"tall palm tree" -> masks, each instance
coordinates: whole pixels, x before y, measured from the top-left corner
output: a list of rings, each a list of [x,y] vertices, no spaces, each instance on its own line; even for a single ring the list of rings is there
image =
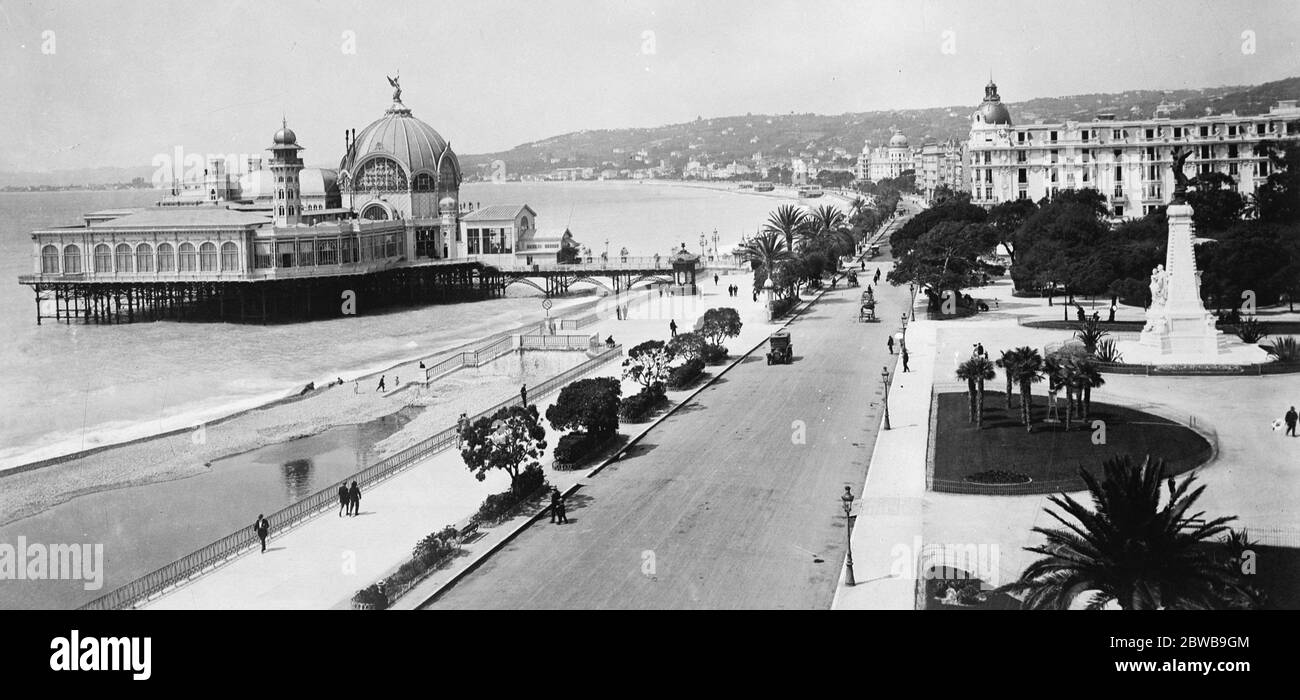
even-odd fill
[[[1014,380],[1019,384],[1021,397],[1020,404],[1022,421],[1028,432],[1032,432],[1032,385],[1042,380],[1043,376],[1044,360],[1036,349],[1025,346],[1016,349],[1017,358],[1012,367],[1005,371],[1009,373],[1014,372]]]
[[[808,217],[810,226],[820,231],[836,231],[846,226],[847,220],[845,214],[834,205],[824,204],[815,208]]]
[[[1001,588],[1006,593],[1023,594],[1025,607],[1039,609],[1066,609],[1078,600],[1093,610],[1115,603],[1122,609],[1211,609],[1232,604],[1245,587],[1238,570],[1219,560],[1206,543],[1225,531],[1236,515],[1204,521],[1203,512],[1189,513],[1205,486],[1189,491],[1196,478],[1190,475],[1179,484],[1170,476],[1165,499],[1161,499],[1161,485],[1165,480],[1164,461],[1148,457],[1136,467],[1128,456],[1107,459],[1101,481],[1085,470],[1080,472],[1093,502],[1093,511],[1063,493],[1048,499],[1078,523],[1070,521],[1050,508],[1044,510],[1066,528],[1032,528],[1047,539],[1045,544],[1025,549],[1043,556],[1027,567],[1017,581]]]
[[[860,196],[855,196],[850,202],[850,212],[852,217],[857,217],[861,216],[868,206],[867,200]]]
[[[781,206],[770,214],[764,230],[768,232],[775,232],[781,234],[784,238],[786,249],[793,251],[795,237],[807,224],[808,218],[807,214],[802,208],[795,205],[787,204]]]
[[[970,421],[976,423],[978,428],[982,428],[984,385],[985,380],[992,380],[996,375],[993,363],[984,355],[977,355],[970,358],[957,367],[957,378],[967,380],[970,402]]]
[[[779,233],[774,231],[764,231],[745,241],[738,249],[739,254],[742,259],[755,264],[766,272],[769,277],[775,276],[778,267],[791,259],[792,253],[786,246]]]
[[[1006,407],[1009,411],[1012,407],[1012,386],[1013,378],[1016,373],[1016,364],[1019,360],[1017,350],[1007,350],[1003,349],[1000,356],[995,362],[996,366],[1003,369],[1006,383]]]
[[[1105,379],[1095,363],[1086,357],[1074,360],[1076,371],[1075,375],[1076,383],[1082,391],[1082,419],[1085,425],[1089,424],[1091,393],[1092,389],[1105,385]]]

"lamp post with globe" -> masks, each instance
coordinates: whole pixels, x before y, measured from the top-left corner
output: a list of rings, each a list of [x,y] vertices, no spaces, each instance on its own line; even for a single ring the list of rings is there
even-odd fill
[[[846,550],[847,554],[846,565],[845,586],[855,586],[854,566],[852,554],[852,548],[851,537],[853,521],[851,514],[852,506],[854,498],[850,487],[846,485],[843,493],[840,498],[846,519]]]
[[[891,430],[888,399],[889,395],[890,374],[887,367],[882,367],[881,376],[884,389],[884,430]]]

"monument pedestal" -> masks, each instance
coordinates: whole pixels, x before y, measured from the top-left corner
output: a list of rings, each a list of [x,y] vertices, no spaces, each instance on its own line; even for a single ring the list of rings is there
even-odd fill
[[[1147,322],[1140,336],[1140,344],[1166,355],[1199,356],[1209,363],[1226,350],[1228,340],[1215,326],[1216,318],[1205,309],[1200,296],[1200,281],[1194,258],[1194,232],[1191,205],[1175,203],[1167,208],[1168,236],[1166,265],[1156,270],[1152,277],[1152,303],[1147,313]]]

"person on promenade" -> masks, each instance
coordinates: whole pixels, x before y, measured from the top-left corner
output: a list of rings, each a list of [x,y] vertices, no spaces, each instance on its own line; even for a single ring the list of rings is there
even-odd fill
[[[1108,322],[1112,323],[1115,321],[1116,305],[1113,301],[1109,308],[1109,313]]]
[[[376,390],[380,392],[384,392],[386,384],[385,381],[385,376],[381,374],[381,378],[379,382]]]
[[[359,385],[359,381],[354,380],[354,394],[359,394],[360,392]]]
[[[622,315],[622,305],[616,305],[616,320],[623,320]]]
[[[422,359],[419,363],[418,368],[421,369],[426,369],[426,367]]]
[[[526,408],[528,406],[527,397],[527,390],[526,383],[521,385],[520,393],[522,405]]]
[[[719,275],[715,273],[714,277],[715,285],[716,287],[719,283]]]
[[[753,302],[757,302],[758,293],[758,289],[755,289],[752,294],[752,300]]]
[[[1285,415],[1285,422],[1287,426],[1286,435],[1289,436],[1296,437],[1297,422],[1299,417],[1294,406],[1291,406],[1289,411]]]
[[[677,324],[675,323],[675,319],[670,319],[670,330],[671,336],[675,338],[677,334]]]
[[[887,338],[887,345],[890,355],[894,354],[894,339],[892,335]]]
[[[565,501],[564,497],[557,492],[558,497],[557,507],[558,523],[562,524],[566,524],[569,522],[567,518]]]
[[[558,522],[561,497],[560,493],[556,487],[553,487],[550,497],[551,502],[550,515],[550,523],[554,524]]]
[[[909,363],[909,354],[905,348],[902,351],[903,372],[910,372]]]
[[[457,420],[457,445],[458,449],[462,445],[465,433],[468,431],[470,423],[466,413],[462,412]]]
[[[356,481],[354,479],[349,489],[349,505],[350,515],[355,516],[359,514],[359,508],[361,496],[361,492]]]
[[[346,481],[339,486],[338,495],[340,506],[339,517],[342,517],[350,504],[350,494],[346,484]]]
[[[265,518],[263,514],[259,514],[253,528],[261,543],[261,551],[263,554],[266,550],[266,543],[269,533],[269,521]]]

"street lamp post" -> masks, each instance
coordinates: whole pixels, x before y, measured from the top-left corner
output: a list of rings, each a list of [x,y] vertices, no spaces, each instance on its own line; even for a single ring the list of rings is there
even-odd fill
[[[846,538],[847,552],[845,586],[855,586],[854,567],[852,553],[851,537],[852,527],[851,509],[854,497],[849,486],[846,485],[844,492],[841,496],[842,505],[846,518]]]
[[[701,256],[707,261],[707,254],[706,250],[707,246],[707,240],[705,234],[701,233],[700,235],[699,244],[701,248]]]
[[[715,259],[720,259],[719,242],[719,235],[716,227],[712,236],[714,255]]]
[[[891,430],[888,399],[890,375],[887,367],[882,367],[881,375],[884,388],[884,430]]]
[[[908,322],[908,314],[904,313],[900,317],[902,328],[902,344],[905,349],[906,346],[906,333]]]
[[[910,310],[911,320],[915,322],[915,296],[916,292],[914,283],[909,283]]]

